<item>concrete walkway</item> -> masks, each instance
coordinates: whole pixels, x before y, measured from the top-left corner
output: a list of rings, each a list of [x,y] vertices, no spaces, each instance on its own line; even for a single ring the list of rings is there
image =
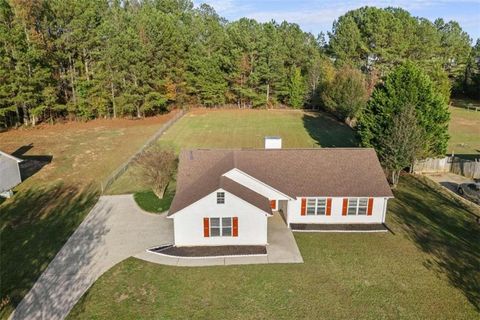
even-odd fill
[[[34,286],[17,307],[11,318],[16,319],[64,319],[86,290],[106,271],[119,262],[148,248],[162,244],[173,243],[173,229],[171,220],[165,218],[165,214],[157,215],[146,213],[139,209],[131,195],[121,196],[102,196],[93,209],[67,242],[37,281]]]
[[[18,306],[10,319],[64,319],[80,298],[101,275],[116,264],[131,256],[154,263],[178,266],[199,266],[276,263],[301,263],[303,260],[292,233],[286,226],[278,212],[268,220],[268,237],[267,256],[253,256],[210,258],[179,258],[147,252],[146,249],[161,245],[173,243],[173,231],[172,220],[166,218],[165,214],[157,215],[144,212],[138,207],[130,194],[119,196],[102,196],[91,212],[66,243]]]
[[[226,265],[255,264],[282,263],[302,263],[303,259],[297,245],[291,230],[288,229],[280,214],[274,213],[273,217],[269,218],[268,223],[268,238],[267,255],[249,256],[244,256],[197,258],[176,257],[149,252],[142,252],[136,255],[136,258],[155,263],[160,264],[176,266],[203,266]]]

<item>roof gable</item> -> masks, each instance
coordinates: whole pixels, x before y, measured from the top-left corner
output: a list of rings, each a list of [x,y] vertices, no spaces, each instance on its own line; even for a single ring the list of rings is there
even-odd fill
[[[269,200],[261,195],[228,178],[222,176],[220,187],[205,195],[199,199],[191,203],[185,203],[185,205],[178,207],[175,211],[170,209],[167,216],[171,217],[185,209],[191,206],[205,198],[209,196],[218,192],[226,192],[235,197],[238,198],[247,204],[247,205],[255,207],[259,209],[269,216],[273,214],[269,205]]]

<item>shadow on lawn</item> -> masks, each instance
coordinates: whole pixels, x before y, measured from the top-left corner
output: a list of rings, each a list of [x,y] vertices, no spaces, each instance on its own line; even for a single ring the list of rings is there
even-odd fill
[[[39,171],[45,166],[51,162],[54,156],[46,155],[26,155],[24,154],[34,147],[32,142],[31,144],[22,146],[12,153],[12,155],[23,160],[20,164],[21,177],[23,181],[32,176]]]
[[[421,250],[431,255],[425,262],[426,267],[446,276],[452,285],[461,290],[476,310],[480,310],[480,226],[475,222],[472,210],[462,207],[458,202],[435,190],[420,180],[410,176],[405,176],[395,191],[395,200],[392,200],[389,210],[394,218],[403,227],[407,234]]]
[[[354,147],[358,146],[358,141],[354,130],[353,130],[347,125],[324,113],[318,112],[309,112],[304,114],[302,119],[304,126],[309,134],[316,142],[320,147]]]
[[[98,199],[97,190],[91,186],[82,188],[73,185],[57,184],[44,187],[34,187],[24,190],[19,190],[14,197],[4,202],[0,207],[0,241],[1,245],[0,256],[1,297],[0,318],[6,317],[27,293],[57,253],[81,222]],[[92,240],[105,230],[98,229],[94,234],[79,241],[78,247],[80,260],[75,264],[68,267],[76,268],[83,263],[88,263],[91,254]]]

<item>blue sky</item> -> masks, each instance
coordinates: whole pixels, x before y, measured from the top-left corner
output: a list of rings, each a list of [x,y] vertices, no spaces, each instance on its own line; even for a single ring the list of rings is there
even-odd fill
[[[284,20],[299,24],[303,30],[317,34],[321,31],[330,31],[334,20],[348,11],[366,5],[380,7],[386,7],[390,6],[401,7],[409,11],[412,15],[427,18],[433,21],[438,17],[442,17],[445,21],[454,20],[459,22],[463,29],[475,40],[480,37],[480,0],[393,0],[352,1],[348,0],[331,1],[317,0],[224,0],[194,0],[195,6],[205,2],[214,7],[217,13],[231,21],[244,17],[254,18],[258,21],[265,22],[273,19],[279,22]]]

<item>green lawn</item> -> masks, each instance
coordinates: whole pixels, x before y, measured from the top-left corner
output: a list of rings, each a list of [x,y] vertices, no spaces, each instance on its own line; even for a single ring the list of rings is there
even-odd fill
[[[468,209],[424,181],[409,176],[403,177],[388,210],[388,225],[393,233],[360,234],[350,233],[296,233],[295,237],[305,260],[305,264],[254,265],[190,268],[157,265],[132,258],[116,266],[98,280],[71,312],[70,319],[216,319],[220,318],[239,319],[471,319],[479,318],[480,286],[480,226],[474,222]]]
[[[167,189],[162,199],[159,199],[152,190],[141,191],[134,193],[134,198],[139,207],[144,210],[148,212],[155,213],[162,213],[166,211],[170,208],[171,203],[175,194],[175,184],[170,184]]]
[[[448,147],[448,153],[454,153],[462,156],[466,158],[480,157],[480,111],[467,110],[467,109],[460,107],[467,102],[463,100],[453,100],[451,105],[455,106],[450,108],[451,116],[451,121],[449,127],[449,132],[451,136]],[[480,105],[480,101],[476,101],[476,104]],[[473,101],[469,103],[475,103],[475,101]]]
[[[354,131],[349,127],[324,113],[306,113],[301,111],[287,110],[254,110],[222,109],[213,111],[202,109],[197,109],[190,112],[164,134],[160,140],[160,145],[171,147],[178,151],[183,148],[263,148],[264,137],[270,135],[282,136],[283,146],[287,148],[298,147],[352,147],[358,144]],[[133,166],[108,189],[108,194],[119,194],[143,191],[147,188],[138,178],[137,169]]]

